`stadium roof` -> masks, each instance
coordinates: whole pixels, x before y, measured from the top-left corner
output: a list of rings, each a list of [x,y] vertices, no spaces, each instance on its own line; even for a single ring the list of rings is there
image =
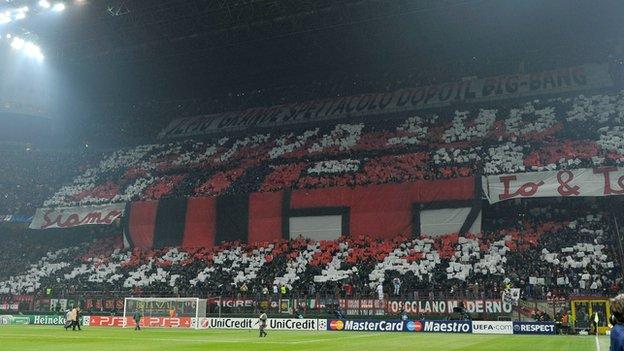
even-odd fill
[[[136,97],[209,94],[215,90],[244,86],[260,87],[275,84],[282,84],[279,80],[320,71],[344,70],[365,71],[382,70],[389,65],[420,66],[456,58],[513,55],[528,50],[552,49],[562,45],[580,45],[599,36],[620,34],[619,15],[623,13],[621,1],[603,1],[599,7],[594,1],[576,2],[559,0],[510,2],[489,0],[257,0],[92,0],[67,12],[68,19],[51,26],[43,21],[33,28],[38,33],[50,59],[70,66],[72,73],[91,82],[95,76],[101,84],[111,80],[97,95],[104,98],[110,93],[120,98],[139,93]]]
[[[68,6],[61,16],[30,16],[0,28],[0,35],[6,30],[24,32],[40,46],[45,56],[45,66],[59,78],[57,89],[65,107],[59,108],[58,115],[89,125],[103,104],[129,105],[154,101],[202,101],[247,91],[282,86],[300,86],[302,82],[326,80],[338,74],[382,76],[387,73],[450,68],[454,62],[474,60],[475,65],[492,65],[496,62],[507,61],[517,63],[517,58],[532,55],[556,60],[571,53],[603,55],[592,46],[611,38],[622,41],[624,30],[620,23],[624,10],[624,2],[620,0],[595,1],[543,0],[506,1],[494,0],[102,0],[63,0]],[[36,4],[37,0],[5,0],[12,7]],[[124,112],[123,107],[115,109],[130,119],[133,112]],[[310,94],[329,95],[322,88]],[[202,108],[201,113],[218,112]],[[172,113],[170,119],[179,117]]]

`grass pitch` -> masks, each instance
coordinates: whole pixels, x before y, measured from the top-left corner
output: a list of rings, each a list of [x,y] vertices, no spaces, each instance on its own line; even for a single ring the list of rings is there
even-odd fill
[[[61,326],[0,326],[0,351],[65,351],[70,350],[93,351],[138,351],[235,350],[299,351],[312,350],[395,351],[405,350],[416,351],[458,350],[477,351],[597,351],[607,351],[609,347],[609,339],[603,336],[596,340],[595,336],[537,336],[407,333],[322,332],[304,332],[270,331],[267,338],[259,339],[257,331],[156,329],[145,329],[137,333],[131,329],[91,327],[86,327],[80,332],[65,331]]]

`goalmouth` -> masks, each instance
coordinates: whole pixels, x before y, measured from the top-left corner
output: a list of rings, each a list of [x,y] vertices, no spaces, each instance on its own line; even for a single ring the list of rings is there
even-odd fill
[[[123,323],[123,327],[135,327],[136,325],[134,318],[135,314],[139,314],[141,318],[140,327],[157,328],[200,328],[200,319],[206,317],[207,299],[191,298],[137,298],[131,297],[124,300]]]

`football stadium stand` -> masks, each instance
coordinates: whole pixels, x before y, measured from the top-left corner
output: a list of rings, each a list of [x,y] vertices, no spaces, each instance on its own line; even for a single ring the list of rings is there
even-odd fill
[[[0,293],[7,301],[19,295],[51,298],[97,296],[233,296],[257,299],[340,297],[393,298],[397,299],[444,298],[499,299],[506,288],[520,287],[522,299],[548,299],[611,294],[622,290],[622,252],[617,218],[621,217],[621,198],[599,196],[620,194],[623,186],[618,167],[624,163],[624,91],[611,90],[558,97],[456,105],[355,121],[350,119],[333,123],[308,123],[279,132],[259,130],[168,140],[128,147],[105,154],[86,152],[59,152],[17,148],[3,150],[3,180],[0,184],[0,209],[8,215],[34,216],[30,228],[46,230],[7,229],[0,259]],[[571,185],[572,178],[590,177],[591,170],[605,185],[600,195]],[[556,176],[560,197],[527,199]],[[514,193],[509,175],[527,180]],[[496,180],[506,187],[496,193]],[[110,224],[106,226],[79,226],[83,224]]]
[[[290,131],[283,134],[265,133],[179,141],[141,145],[113,152],[66,184],[43,202],[43,206],[73,206],[144,200],[158,200],[165,197],[229,195],[271,191],[396,183],[510,173],[622,165],[624,161],[624,130],[621,126],[624,118],[624,91],[610,93],[499,104],[448,108],[420,114],[411,114],[370,122],[348,123]],[[62,167],[70,172],[76,168]],[[48,168],[54,171],[54,162]],[[35,170],[23,171],[41,174]]]

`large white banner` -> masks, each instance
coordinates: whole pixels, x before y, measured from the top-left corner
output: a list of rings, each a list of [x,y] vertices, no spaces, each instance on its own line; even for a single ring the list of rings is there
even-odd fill
[[[122,216],[125,209],[125,203],[112,204],[97,206],[66,207],[64,208],[41,208],[37,210],[29,228],[34,229],[68,228],[86,225],[109,225]]]
[[[348,118],[371,116],[445,106],[460,102],[478,102],[579,91],[608,87],[614,85],[606,65],[593,64],[523,75],[506,75],[484,78],[465,79],[460,81],[400,90],[392,92],[363,94],[352,96],[248,109],[239,111],[177,119],[173,121],[160,133],[160,137],[182,137],[246,129],[252,127],[269,127]]]
[[[316,241],[331,240],[337,240],[342,234],[342,215],[329,215],[325,216],[305,216],[289,217],[289,237],[294,239],[302,236],[302,237]]]
[[[298,319],[276,318],[269,318],[267,321],[267,330],[294,330],[298,331],[313,330],[326,330],[326,320],[310,319]],[[200,323],[199,328],[202,329],[259,329],[259,318],[199,318]]]
[[[610,167],[600,167],[602,168],[536,172],[509,174],[483,177],[483,191],[490,203],[494,203],[507,200],[519,198],[561,197],[603,196],[624,195],[624,168]]]
[[[470,220],[469,215],[472,209],[469,207],[462,207],[460,208],[455,208],[433,209],[430,210],[424,209],[420,211],[420,231],[421,235],[437,237],[451,233],[460,233],[461,229],[467,220]],[[468,230],[471,233],[481,233],[481,210]]]

